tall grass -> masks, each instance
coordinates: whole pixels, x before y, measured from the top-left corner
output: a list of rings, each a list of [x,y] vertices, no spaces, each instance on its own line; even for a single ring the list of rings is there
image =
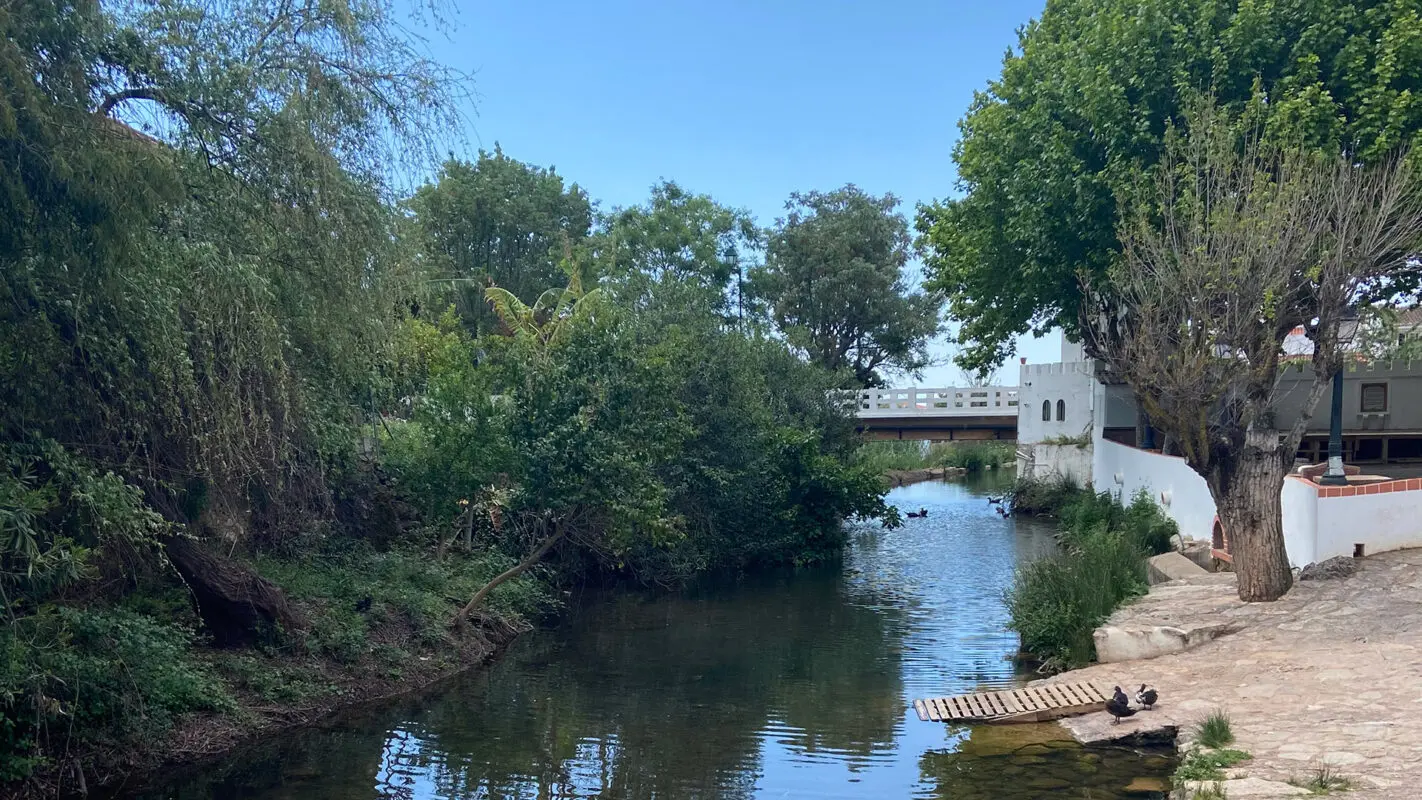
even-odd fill
[[[1013,494],[1014,513],[1052,514],[1060,520],[1061,553],[1029,564],[1020,569],[1005,597],[1010,616],[1009,627],[1021,635],[1022,649],[1041,660],[1046,670],[1067,669],[1087,663],[1095,657],[1092,633],[1122,602],[1145,591],[1147,585],[1145,558],[1167,550],[1176,526],[1143,491],[1124,507],[1109,494],[1097,494],[1060,482],[1047,483],[1019,482]]]
[[[1212,748],[1223,748],[1234,743],[1235,739],[1229,718],[1223,711],[1214,711],[1197,724],[1195,731],[1195,739],[1202,746]]]
[[[940,442],[925,446],[923,442],[911,441],[879,441],[864,443],[856,453],[857,462],[881,472],[948,467],[962,468],[970,472],[999,468],[1014,463],[1016,450],[1011,442],[989,441]]]

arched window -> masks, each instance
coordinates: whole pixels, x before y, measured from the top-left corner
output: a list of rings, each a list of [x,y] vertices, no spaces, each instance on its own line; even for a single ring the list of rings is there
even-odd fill
[[[1042,421],[1051,421],[1051,406],[1049,400],[1044,400],[1042,406]]]
[[[1065,417],[1065,404],[1063,399],[1058,399],[1056,407],[1056,417],[1057,421],[1064,421]]]

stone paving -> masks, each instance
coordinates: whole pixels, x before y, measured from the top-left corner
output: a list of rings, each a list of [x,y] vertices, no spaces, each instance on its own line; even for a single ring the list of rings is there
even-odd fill
[[[1229,797],[1285,797],[1297,792],[1282,782],[1307,776],[1322,763],[1354,783],[1345,797],[1362,800],[1422,797],[1422,549],[1380,554],[1361,560],[1356,574],[1345,578],[1298,582],[1285,598],[1275,603],[1245,604],[1236,599],[1232,575],[1209,575],[1155,586],[1148,596],[1118,611],[1107,624],[1125,626],[1157,624],[1184,627],[1228,620],[1239,630],[1187,651],[1145,660],[1095,665],[1050,679],[1122,686],[1130,695],[1143,682],[1158,688],[1161,696],[1155,711],[1143,711],[1110,728],[1103,713],[1065,722],[1081,731],[1098,730],[1120,735],[1163,725],[1178,725],[1182,748],[1187,746],[1194,723],[1216,708],[1229,715],[1237,741],[1233,747],[1252,753],[1253,759],[1230,772]]]

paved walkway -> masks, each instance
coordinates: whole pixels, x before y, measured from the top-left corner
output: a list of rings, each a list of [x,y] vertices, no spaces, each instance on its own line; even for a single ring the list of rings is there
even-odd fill
[[[1379,554],[1360,561],[1358,573],[1341,579],[1299,582],[1283,600],[1265,604],[1242,604],[1234,595],[1233,575],[1214,575],[1156,586],[1150,595],[1117,612],[1110,624],[1193,624],[1224,619],[1238,623],[1243,629],[1189,651],[1148,660],[1098,665],[1056,676],[1053,681],[1090,681],[1107,686],[1119,684],[1130,693],[1144,681],[1160,689],[1158,709],[1121,722],[1120,733],[1170,719],[1181,726],[1183,745],[1196,721],[1217,708],[1230,716],[1238,747],[1255,756],[1232,773],[1230,777],[1282,781],[1305,776],[1323,762],[1355,784],[1344,797],[1358,800],[1415,798],[1422,792],[1422,549]],[[1248,794],[1252,797],[1284,796],[1288,788],[1275,783],[1279,793]]]

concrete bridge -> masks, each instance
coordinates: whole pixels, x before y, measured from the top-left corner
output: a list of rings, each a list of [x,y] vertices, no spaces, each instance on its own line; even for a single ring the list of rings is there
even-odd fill
[[[866,389],[855,393],[858,428],[868,439],[879,440],[903,439],[912,440],[969,440],[1016,439],[1018,423],[1018,388],[1005,386],[957,387],[888,389]]]

